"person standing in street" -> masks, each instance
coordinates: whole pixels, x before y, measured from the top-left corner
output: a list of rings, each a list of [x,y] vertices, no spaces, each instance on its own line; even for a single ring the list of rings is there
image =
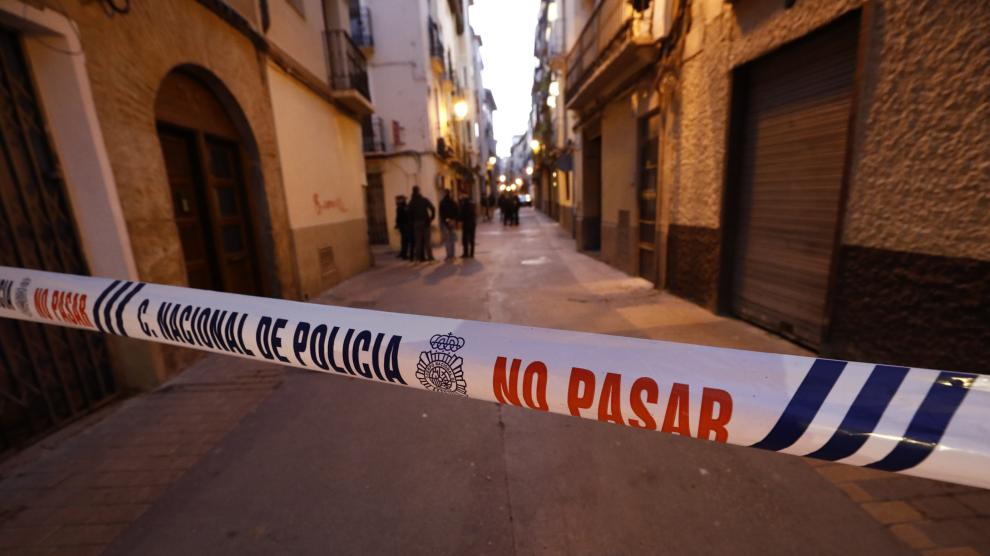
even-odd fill
[[[435,208],[429,200],[421,195],[419,186],[413,186],[412,194],[408,207],[408,214],[412,223],[413,237],[413,248],[412,259],[416,261],[423,261],[432,259],[430,240],[430,228],[436,214]]]
[[[396,197],[396,206],[395,227],[398,231],[400,235],[400,249],[399,258],[410,261],[413,257],[413,229],[406,198],[403,194]]]
[[[462,227],[462,258],[474,258],[474,251],[476,220],[475,205],[469,196],[466,195],[462,197],[459,208]]]
[[[456,229],[459,219],[458,208],[457,204],[451,196],[449,188],[444,191],[444,196],[439,205],[439,213],[442,237],[446,251],[446,255],[445,260],[450,260],[455,257],[456,233]]]
[[[498,202],[500,216],[503,227],[508,225],[509,219],[509,211],[508,194],[504,192],[499,195]]]

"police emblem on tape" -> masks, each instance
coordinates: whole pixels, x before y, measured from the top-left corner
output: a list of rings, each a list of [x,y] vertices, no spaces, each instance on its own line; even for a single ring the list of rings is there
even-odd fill
[[[434,335],[430,340],[432,351],[422,351],[417,364],[416,376],[425,388],[432,391],[458,394],[467,397],[466,386],[462,367],[463,358],[454,354],[466,344],[464,339],[449,333],[445,335]]]
[[[27,316],[32,316],[29,304],[28,293],[28,288],[31,282],[29,277],[23,278],[18,287],[15,294],[15,298],[14,302],[20,311]]]

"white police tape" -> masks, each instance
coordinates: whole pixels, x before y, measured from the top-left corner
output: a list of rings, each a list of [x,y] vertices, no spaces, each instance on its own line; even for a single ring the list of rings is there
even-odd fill
[[[328,306],[159,285],[0,267],[0,317],[62,325],[320,371],[666,432],[990,488],[990,377],[962,372],[930,370],[745,351],[612,336]]]

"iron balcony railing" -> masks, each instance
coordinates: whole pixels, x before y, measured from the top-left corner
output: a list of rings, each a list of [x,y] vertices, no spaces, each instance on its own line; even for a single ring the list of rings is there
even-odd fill
[[[445,56],[445,49],[441,37],[439,26],[436,21],[429,17],[428,24],[429,46],[430,57],[438,58],[442,61]]]
[[[367,153],[376,152],[386,152],[387,150],[385,123],[381,117],[369,115],[362,120],[363,151]]]
[[[362,48],[370,48],[374,46],[372,15],[370,9],[365,6],[358,6],[351,9],[350,14],[350,34],[355,43]]]
[[[630,31],[632,27],[632,12],[627,4],[627,0],[602,0],[597,6],[582,30],[578,39],[567,58],[567,86],[565,92],[568,98],[572,98],[594,72],[602,61],[615,46],[630,38]]]
[[[342,30],[332,30],[327,33],[329,51],[331,60],[331,88],[337,91],[354,90],[362,94],[370,102],[370,94],[366,59],[364,55],[346,31]]]

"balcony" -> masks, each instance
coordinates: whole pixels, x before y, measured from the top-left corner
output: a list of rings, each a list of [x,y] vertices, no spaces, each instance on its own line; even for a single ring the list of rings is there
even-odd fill
[[[607,97],[626,80],[647,67],[656,63],[659,55],[658,38],[650,30],[649,22],[650,12],[649,2],[640,2],[636,5],[644,10],[639,12],[625,0],[603,0],[598,5],[587,22],[571,51],[567,56],[566,89],[567,108],[579,110],[589,105],[598,98]],[[660,5],[663,0],[653,0]]]
[[[369,8],[365,6],[356,6],[350,10],[350,33],[351,37],[357,46],[367,55],[373,52],[374,46],[372,15]]]
[[[431,18],[428,21],[428,29],[429,51],[430,56],[434,72],[438,75],[443,75],[445,72],[445,48],[441,38],[440,28],[436,21]]]
[[[346,31],[342,30],[331,30],[326,33],[331,70],[330,79],[333,96],[345,106],[360,116],[371,114],[374,110],[371,103],[366,59],[364,55]]]
[[[385,129],[384,120],[380,117],[369,115],[362,120],[363,149],[365,153],[383,153],[387,151],[386,133]]]

